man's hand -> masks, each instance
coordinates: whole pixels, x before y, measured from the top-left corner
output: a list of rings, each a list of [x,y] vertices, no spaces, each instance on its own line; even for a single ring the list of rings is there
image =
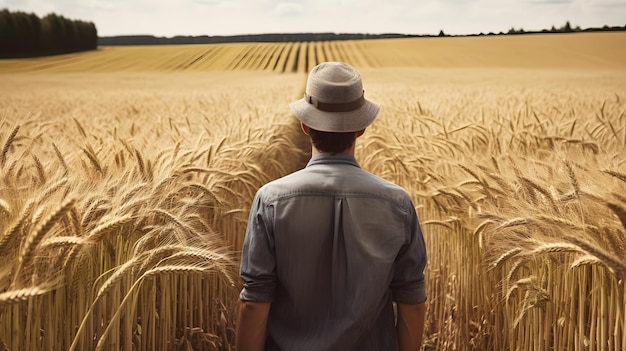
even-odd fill
[[[265,342],[267,322],[269,312],[271,304],[269,303],[246,301],[240,301],[236,329],[236,351],[263,351],[265,347]]]
[[[418,351],[421,347],[425,322],[425,316],[426,308],[425,303],[410,305],[412,304],[403,304],[397,303],[397,328],[399,347],[399,351]]]

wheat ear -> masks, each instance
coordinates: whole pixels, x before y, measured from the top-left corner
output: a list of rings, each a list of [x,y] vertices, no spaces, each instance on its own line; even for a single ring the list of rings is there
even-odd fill
[[[96,227],[90,231],[88,235],[89,239],[95,242],[99,241],[103,236],[109,232],[118,228],[126,224],[132,220],[134,216],[128,215],[124,215],[124,216],[110,220]]]
[[[89,160],[96,170],[98,172],[103,175],[103,170],[99,161],[93,150],[90,148],[82,148],[82,150],[88,158]]]
[[[0,240],[0,254],[4,254],[4,252],[9,246],[13,239],[17,237],[20,232],[22,227],[24,226],[26,222],[30,217],[32,209],[34,206],[34,202],[30,201],[25,207],[17,222],[14,224]]]
[[[611,253],[608,252],[602,248],[587,241],[583,239],[573,236],[568,236],[567,239],[576,245],[589,254],[596,257],[602,261],[608,268],[619,276],[626,277],[626,262]]]
[[[146,171],[144,161],[139,150],[135,149],[135,154],[138,166],[138,168],[142,177],[144,181],[148,181],[149,179],[148,175]]]
[[[84,244],[86,241],[86,239],[80,237],[68,236],[57,236],[44,240],[41,244],[42,249],[59,248],[57,247],[64,248],[73,247]]]
[[[580,185],[577,178],[576,177],[573,168],[570,161],[566,160],[565,162],[565,166],[567,171],[568,176],[576,194],[577,198],[580,192]]]
[[[69,169],[67,164],[64,158],[58,148],[53,142],[52,144],[53,148],[56,155],[64,170],[64,175],[66,175],[69,173]]]
[[[567,243],[543,243],[526,254],[532,256],[544,254],[549,253],[564,253],[568,252],[573,253],[585,253],[579,246],[573,244]]]
[[[37,198],[37,202],[40,202],[46,199],[61,188],[64,185],[68,182],[68,178],[64,177],[54,183],[45,189]]]
[[[71,198],[65,202],[47,218],[35,228],[32,234],[27,237],[25,241],[19,257],[20,266],[25,266],[31,258],[33,251],[46,234],[54,225],[75,203],[75,199]]]
[[[626,174],[624,174],[614,171],[603,169],[601,171],[610,175],[624,182],[626,182]]]
[[[76,126],[80,134],[85,138],[87,138],[87,135],[84,128],[83,128],[81,124],[76,118],[72,118],[75,123]]]
[[[533,223],[527,218],[521,217],[516,217],[518,218],[513,218],[504,222],[501,223],[497,228],[497,229],[501,229],[516,226],[525,225],[529,225]]]
[[[30,287],[28,288],[12,290],[0,294],[0,307],[12,304],[21,302],[27,300],[32,297],[41,295],[45,293],[49,290],[38,287]]]
[[[578,258],[571,263],[570,267],[573,268],[589,265],[598,264],[602,263],[601,262],[597,257],[590,255],[585,255]]]
[[[0,215],[4,214],[2,213],[6,214],[7,217],[11,215],[11,207],[5,200],[1,199],[0,200]]]
[[[17,125],[9,135],[3,147],[2,151],[0,155],[0,165],[2,168],[5,164],[6,160],[6,155],[12,144],[20,128],[20,125]]]
[[[618,217],[625,231],[626,231],[626,208],[625,208],[619,204],[615,203],[608,203],[607,205]]]
[[[520,248],[513,248],[500,255],[497,259],[492,262],[491,266],[495,268],[499,267],[498,266],[512,257],[513,257],[522,251],[522,249]]]
[[[158,256],[159,260],[182,250],[186,248],[184,246],[174,245],[168,245],[166,246],[160,247],[150,251],[143,252],[137,256],[133,257],[122,265],[117,268],[102,285],[98,291],[94,300],[94,303],[100,299],[104,295],[122,279],[126,273],[132,270],[134,272],[134,268],[145,264],[145,262],[151,261],[151,257]],[[140,266],[139,273],[142,270]]]

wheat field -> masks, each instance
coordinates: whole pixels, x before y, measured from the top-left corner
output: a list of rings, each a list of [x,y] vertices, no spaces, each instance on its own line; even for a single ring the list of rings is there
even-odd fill
[[[626,35],[619,33],[581,33],[577,34],[449,38],[425,38],[329,42],[116,47],[102,47],[98,51],[41,58],[0,61],[0,256],[0,350],[228,350],[233,348],[234,312],[239,290],[238,257],[251,199],[259,185],[303,167],[309,156],[308,144],[286,104],[302,96],[307,71],[321,60],[350,62],[362,72],[368,97],[384,105],[377,120],[357,143],[357,158],[363,168],[408,188],[417,206],[429,252],[427,273],[428,307],[424,350],[626,350],[626,87]]]

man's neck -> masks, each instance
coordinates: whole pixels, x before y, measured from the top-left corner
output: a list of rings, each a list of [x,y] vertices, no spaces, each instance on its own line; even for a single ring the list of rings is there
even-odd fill
[[[353,143],[353,145],[347,149],[341,152],[342,153],[349,155],[353,157],[354,157],[355,151],[355,143]],[[324,153],[315,148],[315,146],[312,146],[312,157],[322,153]]]

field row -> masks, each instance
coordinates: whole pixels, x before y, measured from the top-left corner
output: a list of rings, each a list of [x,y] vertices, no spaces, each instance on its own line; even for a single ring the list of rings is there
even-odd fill
[[[262,70],[280,72],[306,72],[319,63],[328,60],[367,63],[354,41],[342,42],[327,42],[270,43],[207,45],[188,45],[160,47],[104,47],[95,52],[64,55],[56,57],[33,59],[27,65],[22,62],[18,65],[11,67],[9,60],[0,63],[0,67],[6,63],[5,69],[14,71],[29,70],[41,72],[62,72],[83,71],[98,72],[121,71],[160,71],[164,72],[187,71],[207,71]]]
[[[626,33],[580,33],[568,35],[539,35],[492,37],[424,38],[342,41],[275,43],[248,43],[188,45],[138,46],[102,46],[96,51],[22,60],[0,60],[0,73],[31,72],[124,72],[150,71],[154,72],[260,70],[285,73],[306,72],[319,63],[325,61],[343,61],[360,68],[407,67],[454,67],[581,68],[596,68],[617,69],[626,67],[626,47],[622,44],[626,38]]]

